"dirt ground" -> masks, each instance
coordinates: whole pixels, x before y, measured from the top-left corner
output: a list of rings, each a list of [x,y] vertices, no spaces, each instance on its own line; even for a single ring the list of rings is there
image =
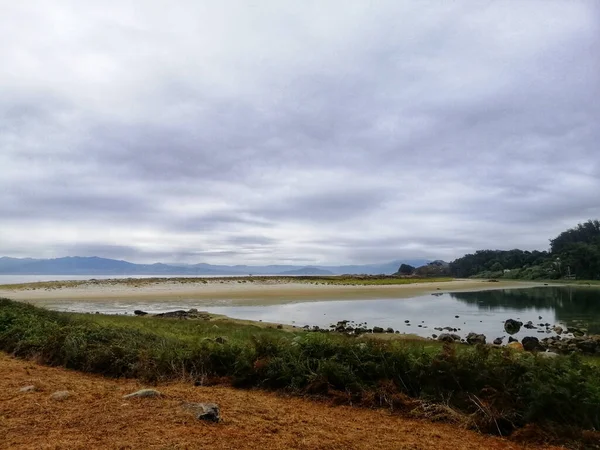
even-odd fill
[[[195,387],[189,383],[171,383],[154,387],[164,394],[164,398],[123,399],[123,395],[145,387],[135,380],[117,380],[39,365],[29,361],[16,360],[0,352],[0,449],[279,449],[470,449],[517,449],[530,448],[499,438],[482,435],[447,424],[409,419],[393,415],[387,411],[337,406],[305,399],[285,397],[274,393],[233,389],[229,387]],[[183,402],[214,402],[220,404],[223,421],[219,424],[200,422],[181,407]],[[64,400],[51,399],[52,392],[68,390],[72,395]],[[36,386],[33,392],[20,392],[20,388],[30,385]]]

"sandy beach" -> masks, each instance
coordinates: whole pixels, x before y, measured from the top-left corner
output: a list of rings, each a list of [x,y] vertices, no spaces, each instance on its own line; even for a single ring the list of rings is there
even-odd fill
[[[268,305],[285,303],[327,300],[355,300],[407,298],[441,292],[455,292],[534,287],[543,283],[509,281],[491,282],[484,280],[454,280],[450,281],[392,285],[354,285],[312,284],[308,282],[297,282],[287,279],[264,279],[251,282],[232,279],[177,280],[129,279],[127,280],[109,280],[66,283],[33,283],[21,286],[0,286],[0,297],[23,301],[41,305],[50,304],[58,300],[63,301],[71,300],[75,301],[98,302],[113,300],[156,302],[179,300],[193,300],[198,303],[207,305],[220,304],[226,299],[230,305]]]

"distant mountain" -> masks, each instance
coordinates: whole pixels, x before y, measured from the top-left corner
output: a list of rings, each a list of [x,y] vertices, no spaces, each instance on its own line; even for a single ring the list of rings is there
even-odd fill
[[[428,260],[401,260],[378,264],[359,265],[325,266],[270,265],[262,266],[234,265],[213,265],[204,263],[179,265],[159,263],[151,264],[136,264],[125,261],[96,257],[79,257],[75,256],[51,259],[12,258],[6,257],[0,257],[0,274],[21,275],[160,275],[236,275],[245,276],[250,274],[257,275],[324,275],[347,274],[391,274],[396,272],[402,263],[409,264],[417,267],[426,264]]]
[[[277,274],[282,275],[336,275],[329,270],[326,270],[315,267],[302,267],[302,268],[291,270],[280,272]]]

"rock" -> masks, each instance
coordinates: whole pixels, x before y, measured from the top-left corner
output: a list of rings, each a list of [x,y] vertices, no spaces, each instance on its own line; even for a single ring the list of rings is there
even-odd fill
[[[581,329],[574,327],[568,327],[567,330],[568,333],[572,333],[574,336],[579,337],[584,336],[585,334],[585,332]]]
[[[559,326],[555,326],[554,325],[553,330],[556,334],[561,335],[563,332],[563,328]]]
[[[144,316],[148,314],[147,312],[140,310],[134,310],[134,315],[139,316]]]
[[[536,329],[538,328],[534,325],[533,325],[532,321],[528,321],[527,323],[523,325],[524,328],[531,329]]]
[[[480,344],[486,344],[486,339],[485,335],[471,332],[467,335],[466,339],[467,343],[471,345]]]
[[[514,342],[518,342],[519,341],[515,338],[511,336],[509,336],[508,341],[510,343]]]
[[[432,334],[432,338],[435,339],[437,339],[438,335],[436,334]]]
[[[63,401],[67,399],[72,396],[71,392],[67,391],[57,391],[52,394],[51,394],[50,398],[53,400],[59,401]]]
[[[220,409],[218,405],[213,403],[187,403],[183,405],[184,410],[185,409],[192,412],[198,420],[202,420],[214,422],[220,422]]]
[[[504,324],[504,328],[507,333],[511,335],[516,333],[520,331],[521,327],[523,324],[522,322],[512,319],[507,319]]]
[[[389,326],[386,330],[387,333],[394,333],[394,329],[390,327]]]
[[[522,339],[522,343],[524,350],[529,351],[536,351],[543,350],[543,348],[540,343],[538,338],[534,337],[527,336]]]
[[[459,318],[459,316],[457,315],[455,315],[455,318]]]
[[[557,354],[557,353],[549,351],[545,351],[547,352],[541,352],[540,351],[539,356],[546,358],[554,358],[560,355]]]
[[[143,389],[136,392],[122,396],[126,399],[131,398],[154,398],[161,397],[162,395],[159,391],[152,389]]]
[[[459,336],[455,334],[443,333],[437,339],[444,342],[454,342],[459,341],[461,340],[460,336]]]
[[[19,390],[19,392],[25,393],[32,392],[36,391],[36,387],[33,385],[29,385],[27,386],[21,387]]]
[[[403,322],[408,323],[410,322],[410,320],[406,320]]]
[[[276,328],[279,329],[283,329],[283,325],[279,324],[278,324]]]
[[[384,331],[384,329],[380,327],[376,326],[374,326],[373,329],[373,333],[383,333]]]
[[[506,346],[514,350],[519,351],[523,351],[524,349],[523,345],[519,342],[517,341],[513,341],[515,342],[511,342]]]
[[[503,338],[499,337],[495,339],[494,338],[493,344],[496,345],[502,345],[503,342]]]

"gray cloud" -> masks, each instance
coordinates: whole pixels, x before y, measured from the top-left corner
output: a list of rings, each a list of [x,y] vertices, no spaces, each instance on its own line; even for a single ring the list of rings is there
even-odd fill
[[[598,152],[600,108],[600,7],[592,2],[451,3],[377,2],[282,3],[268,0],[256,8],[236,0],[219,4],[179,1],[168,8],[156,1],[106,2],[94,7],[70,0],[60,0],[47,9],[26,1],[1,8],[0,39],[11,44],[0,48],[3,69],[0,76],[0,253],[15,256],[60,256],[64,254],[95,254],[132,260],[229,263],[352,263],[419,257],[451,259],[479,248],[547,248],[548,239],[579,221],[600,216],[600,156]]]

